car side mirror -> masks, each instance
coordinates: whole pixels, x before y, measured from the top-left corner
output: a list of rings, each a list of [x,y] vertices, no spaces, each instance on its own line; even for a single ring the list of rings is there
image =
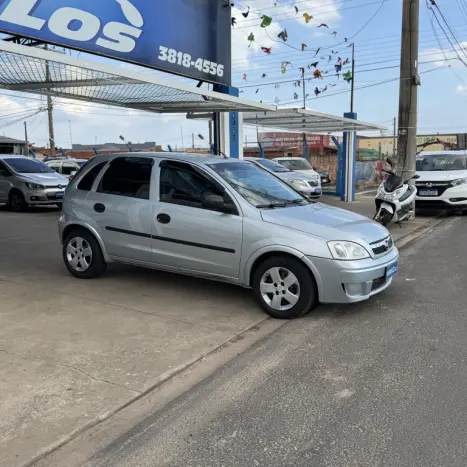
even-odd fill
[[[421,176],[417,174],[413,176],[412,179],[415,180],[419,179],[420,177]]]
[[[0,170],[0,175],[6,177],[12,176],[11,175],[8,171],[4,170]]]
[[[224,200],[221,196],[213,194],[209,194],[204,197],[202,204],[203,207],[207,209],[212,210],[220,211],[224,208],[225,204]]]

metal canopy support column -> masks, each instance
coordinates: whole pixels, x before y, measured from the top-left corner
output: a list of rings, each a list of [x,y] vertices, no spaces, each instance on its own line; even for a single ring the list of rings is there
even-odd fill
[[[215,150],[232,158],[243,159],[243,147],[242,143],[243,139],[243,114],[238,112],[221,113],[216,112],[214,119]],[[240,96],[238,88],[224,86],[218,85],[214,85],[214,91],[236,97]]]
[[[347,202],[355,201],[355,185],[356,163],[356,131],[345,131],[343,138],[343,165],[342,169],[339,173],[339,177],[341,177],[341,185],[345,188],[341,192],[341,200]],[[357,120],[357,114],[352,112],[344,113],[344,117],[350,119]]]

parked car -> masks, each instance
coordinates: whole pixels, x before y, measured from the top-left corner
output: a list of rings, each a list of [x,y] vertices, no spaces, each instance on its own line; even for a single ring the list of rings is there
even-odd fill
[[[70,180],[88,160],[86,159],[57,158],[49,158],[43,162],[58,173],[65,176]]]
[[[29,205],[55,205],[61,207],[65,189],[69,183],[68,179],[57,173],[42,162],[37,160],[18,155],[0,155],[0,203],[6,203],[11,210],[17,212],[26,210]]]
[[[425,207],[432,208],[450,209],[467,211],[467,151],[442,151],[438,152],[423,152],[417,156],[416,165],[416,172],[419,178],[416,182],[417,193],[416,200],[416,207],[421,208]]]
[[[289,169],[295,172],[301,173],[309,176],[314,177],[321,182],[321,178],[317,171],[314,170],[309,161],[302,157],[280,157],[278,158],[274,158],[273,161],[277,162]]]
[[[301,193],[306,196],[312,198],[317,198],[321,196],[322,191],[320,185],[316,183],[316,177],[311,177],[307,175],[299,174],[293,172],[282,165],[269,159],[248,157],[244,159],[257,165],[273,173],[280,178],[291,185]]]
[[[321,170],[313,168],[320,176],[321,178],[321,185],[327,185],[331,183],[331,179],[328,170]]]
[[[273,317],[288,319],[301,316],[321,303],[350,303],[364,300],[388,287],[397,271],[398,252],[387,229],[371,220],[350,212],[311,201],[272,174],[248,162],[217,157],[171,153],[132,153],[101,156],[92,160],[75,176],[66,189],[62,214],[59,220],[59,232],[65,265],[73,276],[84,279],[95,278],[105,271],[107,262],[114,261],[228,282],[252,289],[263,309]]]

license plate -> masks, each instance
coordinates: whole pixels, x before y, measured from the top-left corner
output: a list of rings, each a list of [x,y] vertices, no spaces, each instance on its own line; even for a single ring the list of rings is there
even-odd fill
[[[315,193],[320,193],[323,191],[319,188],[317,188],[316,190],[315,188]]]
[[[393,277],[398,273],[398,262],[395,262],[388,267],[387,266],[386,275],[386,279],[388,280]]]
[[[55,196],[57,198],[63,198],[64,196],[64,192],[57,192]]]
[[[425,190],[419,190],[419,196],[438,196],[438,190],[436,189],[429,189]]]

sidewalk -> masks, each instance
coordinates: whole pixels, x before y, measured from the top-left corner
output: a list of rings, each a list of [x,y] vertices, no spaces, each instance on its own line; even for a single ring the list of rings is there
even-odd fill
[[[441,218],[434,213],[417,213],[417,217],[407,222],[403,222],[400,226],[394,223],[389,224],[388,228],[399,247],[402,246],[401,241],[404,244],[419,233],[424,228],[428,229],[440,222]],[[356,201],[349,203],[344,202],[335,196],[325,195],[319,200],[323,203],[351,211],[362,215],[366,217],[373,218],[375,211],[374,194],[369,193],[365,195],[357,195]]]

